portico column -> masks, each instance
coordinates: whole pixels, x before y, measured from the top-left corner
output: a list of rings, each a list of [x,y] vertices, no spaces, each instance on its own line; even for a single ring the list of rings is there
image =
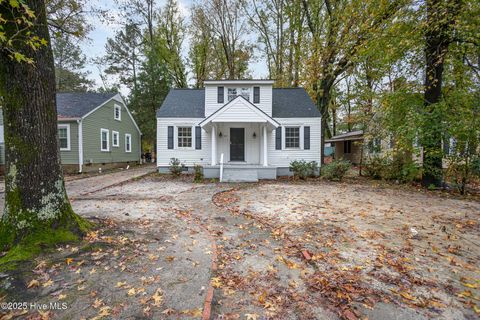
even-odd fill
[[[217,146],[216,137],[216,129],[215,125],[212,124],[211,139],[211,165],[214,166],[216,165],[216,144]]]
[[[263,128],[263,166],[268,166],[268,162],[267,143],[267,126],[266,124]]]

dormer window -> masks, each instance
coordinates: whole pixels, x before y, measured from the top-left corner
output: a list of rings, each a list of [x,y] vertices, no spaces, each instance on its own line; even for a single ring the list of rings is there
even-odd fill
[[[120,121],[121,121],[121,106],[116,104],[114,106],[114,119]]]
[[[234,99],[239,95],[243,97],[247,100],[250,100],[250,88],[228,88],[228,93],[227,91],[228,97],[228,101],[230,101]]]
[[[237,88],[228,88],[228,101],[230,101],[236,98],[237,96]]]

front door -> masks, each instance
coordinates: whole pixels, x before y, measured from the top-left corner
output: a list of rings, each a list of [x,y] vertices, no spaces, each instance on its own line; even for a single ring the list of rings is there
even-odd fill
[[[244,140],[245,134],[245,129],[243,128],[230,128],[230,161],[245,161],[245,138]]]

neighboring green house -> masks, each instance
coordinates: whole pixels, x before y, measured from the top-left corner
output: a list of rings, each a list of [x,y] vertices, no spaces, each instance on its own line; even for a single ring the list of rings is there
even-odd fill
[[[59,145],[62,164],[65,172],[82,172],[95,171],[100,168],[106,169],[134,164],[141,162],[141,134],[140,130],[120,95],[116,93],[89,93],[58,93],[56,98],[57,102],[58,126]],[[0,163],[4,164],[3,145],[3,116],[2,116],[0,140],[0,146],[2,153],[0,157]]]

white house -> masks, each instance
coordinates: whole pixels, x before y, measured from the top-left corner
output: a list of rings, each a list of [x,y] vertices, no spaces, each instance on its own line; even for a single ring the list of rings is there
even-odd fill
[[[303,88],[272,88],[273,80],[214,80],[205,82],[205,89],[171,89],[157,113],[157,164],[159,172],[167,172],[171,158],[178,158],[188,171],[195,165],[202,165],[205,178],[221,177],[223,181],[255,181],[259,179],[274,179],[278,176],[290,175],[289,166],[293,160],[320,161],[321,121],[319,112],[310,98]]]

